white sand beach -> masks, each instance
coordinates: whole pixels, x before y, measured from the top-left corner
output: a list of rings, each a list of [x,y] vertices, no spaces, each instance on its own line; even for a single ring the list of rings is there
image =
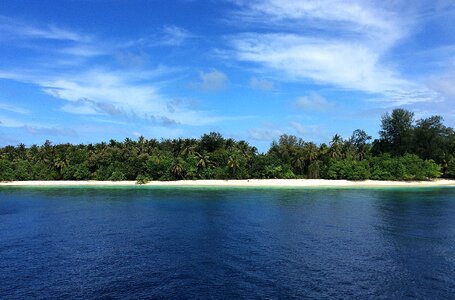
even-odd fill
[[[152,181],[141,186],[151,186],[164,187],[168,186],[183,187],[292,187],[296,188],[303,187],[430,187],[455,186],[455,180],[439,179],[428,181],[376,181],[372,180],[360,181],[334,180],[317,179],[252,179],[248,180],[193,180],[171,181]],[[136,181],[12,181],[10,182],[0,182],[0,186],[137,186]]]

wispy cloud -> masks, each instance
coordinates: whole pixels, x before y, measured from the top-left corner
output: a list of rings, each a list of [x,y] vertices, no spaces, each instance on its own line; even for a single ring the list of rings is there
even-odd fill
[[[25,121],[19,118],[13,118],[8,116],[0,115],[0,127],[3,127],[17,129],[24,131],[29,134],[35,135],[56,136],[69,136],[74,137],[78,136],[76,131],[73,129],[65,126],[61,126],[52,124],[43,123],[31,121]]]
[[[216,70],[212,70],[210,71],[204,72],[200,72],[199,74],[200,82],[196,83],[196,87],[197,87],[205,91],[218,91],[224,89],[228,78],[227,77],[223,72]]]
[[[248,131],[248,138],[257,141],[264,141],[269,142],[276,139],[285,132],[280,129],[269,127],[260,127],[258,128],[253,128]]]
[[[25,126],[25,123],[21,122],[21,121],[11,117],[3,115],[0,114],[0,125],[1,127],[16,128],[20,127]]]
[[[305,124],[295,121],[290,121],[279,124],[275,124],[270,122],[265,122],[258,127],[249,129],[247,133],[249,139],[261,142],[270,142],[278,139],[281,135],[286,134],[293,134],[297,136],[302,137],[306,140],[310,140],[316,142],[323,142],[327,135],[322,130],[321,126],[312,124],[311,125]]]
[[[91,40],[92,38],[90,35],[82,34],[53,25],[49,25],[39,26],[34,25],[4,16],[0,16],[0,29],[1,37],[6,38],[15,38],[13,39],[22,38],[42,39],[53,40],[66,41],[79,42],[86,42]]]
[[[70,102],[63,107],[63,111],[81,114],[99,114],[139,121],[148,121],[152,124],[167,125],[198,125],[211,123],[217,120],[211,113],[192,109],[183,104],[175,105],[170,108],[169,103],[175,103],[159,91],[159,89],[150,84],[147,72],[118,72],[98,69],[74,75],[62,76],[48,80],[40,80],[35,82],[41,86],[43,91],[50,95]]]
[[[289,81],[309,82],[346,89],[360,91],[381,96],[382,101],[388,101],[396,105],[418,102],[438,100],[438,94],[423,85],[407,79],[394,68],[385,62],[386,53],[406,35],[411,22],[404,16],[382,8],[380,4],[367,1],[340,1],[332,0],[320,1],[260,0],[255,1],[236,1],[239,5],[239,10],[236,16],[253,25],[258,24],[262,29],[260,33],[254,32],[239,34],[230,38],[234,58],[240,61],[255,63],[270,72],[278,72]]]
[[[126,51],[118,53],[115,57],[117,62],[121,65],[126,67],[139,68],[144,67],[148,61],[149,60],[148,55],[143,52],[138,53],[134,53]]]
[[[0,102],[0,110],[2,110],[19,114],[29,114],[30,112],[29,110],[18,106]]]
[[[255,77],[252,77],[249,82],[249,86],[254,89],[257,89],[266,91],[270,91],[274,89],[274,83],[271,81],[263,79],[259,79]]]
[[[179,46],[185,42],[188,38],[193,37],[193,35],[187,30],[183,28],[173,25],[169,25],[171,26],[166,26],[163,28],[159,42],[164,45],[175,46]]]
[[[320,126],[314,125],[304,125],[300,123],[295,121],[291,121],[289,124],[295,131],[298,135],[306,137],[311,136],[320,135],[321,133],[321,131]]]
[[[71,42],[54,44],[50,53],[46,44],[35,43],[38,50],[41,45],[42,50],[33,63],[6,69],[0,65],[0,78],[8,79],[35,85],[44,93],[62,101],[61,110],[76,115],[101,116],[133,122],[141,121],[152,126],[172,126],[179,125],[200,126],[223,121],[225,117],[217,115],[215,112],[199,110],[182,103],[177,105],[174,99],[161,91],[172,73],[174,79],[177,70],[160,65],[154,68],[146,65],[146,56],[136,42],[114,42],[48,25],[37,26],[6,18],[0,18],[0,30],[12,30],[8,32],[11,38],[38,39],[57,39]],[[184,29],[176,26],[165,26],[160,33],[155,35],[155,42],[161,45],[177,46],[193,35]],[[227,78],[225,74],[216,70],[201,73],[199,87],[204,90],[212,91],[224,88]],[[13,43],[16,48],[21,46]],[[119,65],[112,64],[113,60]]]
[[[148,35],[121,44],[123,48],[138,47],[162,47],[160,46],[169,47],[175,47],[182,46],[187,40],[197,37],[187,29],[174,25],[166,25],[153,32]]]
[[[330,110],[334,108],[335,106],[335,102],[333,102],[329,101],[320,95],[314,93],[309,95],[305,96],[298,97],[294,103],[297,108],[302,109],[307,112],[325,112]]]
[[[61,127],[57,126],[51,127],[37,127],[26,125],[22,126],[24,127],[20,127],[25,130],[29,133],[34,135],[55,136],[63,136],[74,137],[78,136],[77,132],[74,130],[70,128]]]
[[[431,78],[429,83],[433,88],[446,97],[446,99],[451,101],[455,103],[455,67],[453,67],[453,69],[449,71],[445,74]]]

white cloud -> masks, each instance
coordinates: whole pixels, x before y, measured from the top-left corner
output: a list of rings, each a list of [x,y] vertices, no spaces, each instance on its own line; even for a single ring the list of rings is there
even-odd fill
[[[40,81],[39,84],[46,93],[55,97],[72,102],[63,107],[64,111],[81,114],[101,114],[116,117],[126,118],[133,121],[139,119],[143,121],[148,121],[153,124],[159,124],[167,126],[180,124],[198,126],[218,122],[221,118],[205,111],[200,111],[189,108],[183,103],[179,105],[173,105],[170,110],[169,102],[175,103],[162,94],[146,80],[141,79],[146,74],[123,72],[119,73],[105,70],[93,70],[91,71],[66,77],[59,77],[54,80]]]
[[[301,123],[295,122],[290,122],[291,127],[295,129],[295,130],[298,134],[302,135],[307,133],[307,128],[303,125]]]
[[[200,89],[207,91],[216,91],[224,89],[226,85],[227,80],[227,76],[222,72],[217,70],[213,70],[211,71],[205,72],[201,72],[199,73],[200,81],[197,85]]]
[[[298,97],[295,102],[295,104],[297,107],[309,112],[324,112],[332,109],[335,107],[335,103],[329,101],[323,97],[317,94],[309,94],[311,95]]]
[[[444,95],[446,99],[450,100],[455,102],[455,68],[454,68],[448,72],[447,73],[440,76],[434,77],[430,80],[429,84],[437,91],[443,95]]]
[[[140,68],[145,66],[148,60],[148,56],[144,53],[142,52],[138,54],[133,53],[129,52],[121,52],[116,55],[116,59],[119,64],[123,66],[135,68]]]
[[[42,39],[79,42],[85,42],[89,41],[93,38],[88,35],[82,34],[59,27],[54,25],[36,26],[20,21],[3,16],[0,16],[0,32],[2,37],[7,38],[23,38]]]
[[[77,45],[75,46],[58,49],[57,51],[65,55],[69,55],[83,58],[87,58],[101,56],[110,54],[108,50],[100,46],[90,45]]]
[[[250,79],[249,86],[254,89],[264,90],[265,91],[269,91],[274,89],[274,83],[271,81],[263,79],[259,79],[255,77],[254,77]]]
[[[100,69],[96,69],[76,74],[65,74],[57,75],[47,79],[42,80],[38,79],[36,83],[40,85],[45,93],[64,100],[75,102],[85,99],[98,103],[110,103],[121,108],[136,108],[142,111],[152,111],[158,109],[162,109],[162,100],[156,88],[142,81],[139,74],[124,72],[118,72]]]
[[[276,124],[272,123],[274,122],[265,121],[258,127],[254,128],[250,128],[248,131],[248,135],[249,139],[255,140],[255,141],[270,142],[276,139],[280,136],[286,132],[286,130],[285,130]]]
[[[170,46],[175,47],[180,46],[185,43],[188,39],[196,37],[196,36],[186,29],[178,26],[172,25],[168,25],[160,28],[156,31],[147,36],[142,37],[135,40],[129,41],[122,45],[123,48],[128,48],[136,46],[145,47]]]
[[[14,128],[21,127],[25,125],[24,123],[14,118],[9,117],[2,115],[0,115],[0,126],[3,127]]]
[[[11,112],[19,114],[29,114],[30,112],[29,110],[18,106],[0,102],[0,110],[8,111]]]
[[[280,73],[284,79],[302,82],[309,82],[380,95],[382,99],[398,105],[416,102],[433,101],[438,98],[437,94],[423,85],[408,80],[392,67],[384,62],[385,55],[402,37],[406,36],[409,22],[405,16],[381,9],[381,5],[372,1],[338,1],[334,0],[316,1],[266,0],[262,1],[237,1],[240,5],[240,17],[254,25],[258,23],[267,29],[257,33],[253,32],[232,36],[230,40],[236,60],[256,63],[270,73]]]
[[[102,69],[93,69],[79,73],[72,72],[56,74],[34,74],[6,72],[0,73],[0,78],[6,78],[34,84],[40,87],[42,91],[56,98],[67,101],[61,109],[67,113],[87,115],[102,115],[117,118],[122,118],[131,121],[147,121],[152,125],[167,126],[181,124],[179,125],[201,126],[229,120],[237,117],[218,116],[213,112],[194,109],[184,102],[172,100],[160,93],[159,89],[150,83],[151,79],[156,75],[154,71],[119,72]],[[212,83],[209,79],[207,87],[213,88],[220,85],[214,79]]]
[[[0,69],[0,78],[8,79],[32,84],[37,86],[45,93],[63,101],[60,109],[67,113],[92,116],[96,115],[133,122],[141,121],[153,126],[168,126],[181,125],[200,126],[223,121],[227,117],[219,116],[215,112],[199,110],[183,104],[168,106],[175,101],[161,91],[166,82],[166,77],[181,70],[171,69],[160,65],[154,69],[145,68],[145,55],[132,53],[130,48],[138,46],[138,42],[127,43],[106,41],[93,36],[90,37],[49,25],[35,26],[22,22],[0,17],[0,32],[14,28],[8,34],[10,38],[24,38],[34,46],[34,50],[40,52],[38,58],[22,67]],[[191,36],[189,32],[177,26],[168,26],[154,36],[160,45],[178,45]],[[215,70],[210,72],[200,74],[201,78],[200,87],[205,90],[218,90],[224,88],[227,78],[224,73]],[[32,41],[37,38],[44,39],[58,39],[66,42],[53,44],[51,53],[46,43]],[[100,55],[116,59],[119,65],[114,66],[99,59]],[[23,45],[14,41],[14,47],[22,47]],[[133,70],[125,70],[124,66],[136,68]],[[66,63],[75,61],[78,63]]]
[[[289,121],[290,128],[286,130],[291,133],[293,129],[294,130],[296,135],[299,136],[304,137],[302,138],[306,141],[311,141],[317,143],[321,143],[326,142],[328,141],[330,137],[325,131],[321,125],[313,124],[303,124],[299,122],[295,121],[291,121],[290,123]]]
[[[290,28],[299,28],[303,30],[302,26],[320,30],[329,31],[340,33],[359,33],[363,35],[368,31],[367,35],[371,37],[385,39],[397,39],[402,33],[402,29],[398,28],[394,25],[395,20],[390,20],[394,15],[384,10],[380,10],[376,9],[379,3],[374,4],[374,1],[355,0],[351,1],[331,0],[305,1],[279,0],[241,0],[239,1],[234,1],[242,7],[241,11],[236,15],[251,23],[262,23],[289,29]]]
[[[279,129],[269,128],[253,128],[248,131],[248,137],[253,140],[260,141],[271,141],[275,139],[276,139],[283,134],[283,131]]]
[[[184,41],[193,36],[186,29],[173,25],[171,26],[165,26],[162,31],[161,44],[165,45],[174,46],[179,46],[184,43]]]
[[[38,127],[27,125],[25,125],[20,128],[23,129],[29,133],[34,135],[55,136],[70,136],[74,137],[78,135],[75,130],[69,128],[57,126],[49,127]]]
[[[268,122],[264,122],[261,127],[252,128],[248,130],[248,138],[256,141],[265,142],[271,142],[278,139],[281,135],[286,134],[292,134],[304,137],[307,141],[322,142],[326,138],[326,134],[322,132],[321,127],[318,125],[311,124],[309,125],[300,123],[296,121],[291,121],[287,123],[275,124]]]
[[[69,136],[78,136],[75,130],[71,128],[65,126],[61,126],[53,124],[45,123],[30,121],[23,121],[23,120],[0,115],[0,127],[11,128],[23,130],[28,133],[34,135]]]
[[[304,125],[300,123],[295,121],[292,121],[288,124],[295,130],[297,134],[302,135],[314,135],[320,133],[320,127],[316,125]]]

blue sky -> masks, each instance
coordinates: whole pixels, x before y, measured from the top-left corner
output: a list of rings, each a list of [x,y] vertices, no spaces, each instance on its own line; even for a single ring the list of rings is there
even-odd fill
[[[211,131],[218,131],[227,137],[247,140],[264,152],[272,141],[285,132],[319,143],[328,141],[336,132],[346,137],[360,127],[376,138],[381,115],[398,107],[414,110],[417,118],[436,114],[444,117],[446,124],[455,126],[455,1],[388,1],[342,1],[332,0],[310,1],[273,0],[179,1],[87,0],[37,1],[3,0],[0,6],[0,145],[24,143],[28,145],[45,141],[87,143],[144,136],[150,138],[198,137]]]

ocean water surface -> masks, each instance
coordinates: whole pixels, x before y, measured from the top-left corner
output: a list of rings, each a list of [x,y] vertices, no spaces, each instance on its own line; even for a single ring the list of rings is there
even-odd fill
[[[55,298],[197,298],[328,298],[388,298],[455,299],[455,188],[381,189],[249,189],[227,188],[153,188],[139,187],[117,188],[22,188],[0,187],[0,299]]]

